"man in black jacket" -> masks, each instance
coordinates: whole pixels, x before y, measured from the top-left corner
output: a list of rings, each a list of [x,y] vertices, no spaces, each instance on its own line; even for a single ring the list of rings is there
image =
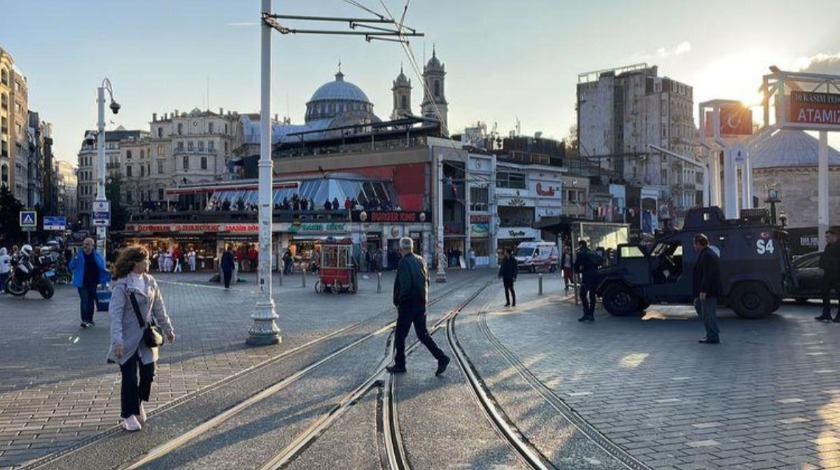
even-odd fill
[[[512,305],[516,307],[516,296],[514,288],[514,284],[518,275],[518,265],[517,261],[513,255],[511,250],[508,248],[504,250],[504,257],[499,270],[498,277],[502,277],[506,301],[505,307],[511,306],[511,297],[512,299]]]
[[[814,318],[819,321],[826,320],[831,320],[835,322],[840,323],[840,307],[838,307],[838,312],[834,319],[831,318],[831,305],[830,295],[832,290],[836,290],[840,294],[840,229],[835,228],[826,231],[827,245],[822,255],[821,255],[819,267],[823,270],[823,275],[821,287],[823,311],[821,315]]]
[[[445,371],[450,360],[436,344],[426,328],[426,308],[429,284],[428,270],[424,259],[413,253],[413,239],[406,237],[402,237],[399,244],[402,257],[399,262],[394,286],[393,303],[398,309],[398,316],[395,334],[395,354],[394,365],[385,367],[391,373],[405,373],[405,340],[413,323],[416,335],[419,341],[425,345],[438,362],[438,366],[435,375],[439,376]]]
[[[706,337],[698,341],[701,343],[708,344],[720,344],[718,325],[716,315],[717,298],[720,291],[720,274],[718,257],[709,247],[709,240],[704,234],[697,234],[693,241],[694,248],[699,254],[693,269],[693,275],[692,279],[695,311],[702,318],[706,332]]]
[[[580,296],[583,308],[583,315],[577,320],[581,322],[587,321],[594,322],[594,313],[596,302],[596,291],[598,279],[598,268],[601,264],[603,260],[599,254],[589,249],[586,241],[580,240],[578,243],[578,250],[575,257],[574,266],[575,271],[581,274]]]

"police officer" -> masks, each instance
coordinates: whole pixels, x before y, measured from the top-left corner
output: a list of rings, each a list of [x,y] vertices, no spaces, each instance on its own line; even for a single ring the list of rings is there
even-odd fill
[[[438,365],[435,375],[438,376],[444,373],[451,359],[437,346],[427,329],[426,322],[426,309],[428,294],[429,280],[427,267],[423,258],[413,253],[413,239],[404,236],[399,243],[401,258],[398,263],[396,279],[394,284],[393,301],[398,310],[398,317],[396,326],[394,347],[395,351],[394,365],[385,366],[388,372],[394,374],[405,373],[405,340],[413,323],[417,338],[427,348],[437,361]]]
[[[819,267],[823,270],[823,277],[821,287],[823,310],[821,315],[814,318],[819,321],[830,320],[840,324],[840,306],[837,315],[832,319],[830,310],[831,306],[830,299],[830,294],[833,289],[840,294],[840,229],[834,228],[826,231],[827,245],[822,255],[821,255]]]
[[[594,311],[596,302],[597,272],[602,260],[600,256],[595,252],[589,249],[586,241],[582,240],[578,242],[578,249],[576,253],[574,265],[575,271],[581,274],[581,286],[580,295],[583,307],[583,315],[577,320],[581,322],[586,321],[594,322]]]

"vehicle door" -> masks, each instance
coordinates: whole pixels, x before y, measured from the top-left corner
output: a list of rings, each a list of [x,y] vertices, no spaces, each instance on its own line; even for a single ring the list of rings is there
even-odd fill
[[[623,272],[625,282],[630,285],[646,285],[650,283],[650,261],[647,255],[640,245],[632,244],[623,244],[618,246],[618,258],[617,265]]]
[[[819,268],[820,252],[805,254],[794,260],[793,263],[794,272],[797,283],[796,293],[795,297],[800,298],[819,298],[821,295],[821,283],[823,275],[823,271]]]
[[[692,287],[691,283],[692,273],[686,266],[692,265],[697,256],[692,249],[688,254],[689,260],[685,259],[687,255],[684,250],[683,242],[679,239],[663,240],[654,245],[650,254],[652,285],[649,290],[658,301],[679,301],[687,296],[691,295]]]

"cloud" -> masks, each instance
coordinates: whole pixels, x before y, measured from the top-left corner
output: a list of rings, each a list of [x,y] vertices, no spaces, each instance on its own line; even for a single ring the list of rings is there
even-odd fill
[[[673,47],[663,46],[659,48],[652,54],[642,53],[638,53],[633,56],[639,59],[646,61],[646,60],[659,59],[683,55],[688,53],[692,50],[690,42],[684,41]]]
[[[677,46],[674,51],[675,55],[681,55],[687,53],[691,51],[691,45],[688,41],[684,41]]]
[[[794,71],[814,73],[831,74],[840,74],[840,53],[830,54],[832,53],[819,53],[810,57],[801,57],[795,60],[792,68]]]

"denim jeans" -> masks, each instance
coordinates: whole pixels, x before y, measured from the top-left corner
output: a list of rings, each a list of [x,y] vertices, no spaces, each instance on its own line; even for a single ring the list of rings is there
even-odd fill
[[[716,315],[717,298],[706,298],[705,300],[695,299],[694,304],[695,310],[703,321],[706,332],[706,339],[712,341],[719,340],[719,330]]]
[[[95,309],[96,297],[96,286],[84,285],[78,289],[81,301],[80,303],[81,317],[81,321],[85,323],[92,323]]]
[[[155,363],[143,364],[140,359],[139,352],[120,365],[122,378],[121,387],[121,418],[126,419],[134,415],[139,415],[141,401],[149,401],[150,393],[155,374]],[[138,381],[138,365],[139,367],[139,384]]]

